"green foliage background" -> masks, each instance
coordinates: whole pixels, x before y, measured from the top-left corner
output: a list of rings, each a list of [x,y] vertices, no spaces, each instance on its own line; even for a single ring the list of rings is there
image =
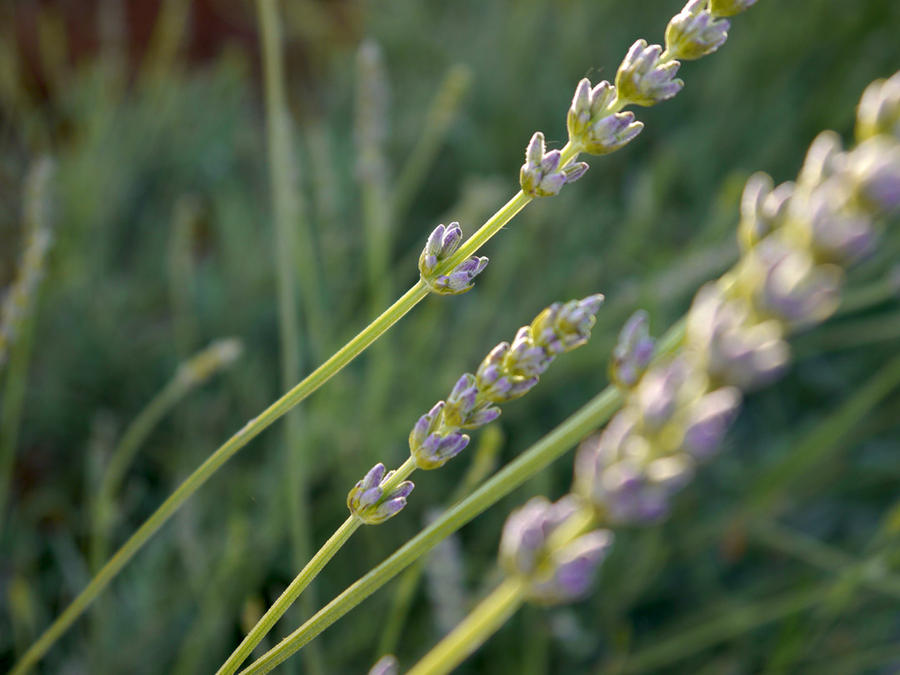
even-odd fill
[[[189,396],[143,446],[118,498],[117,546],[204,457],[280,393],[272,231],[258,60],[252,45],[230,45],[202,64],[178,59],[161,71],[144,62],[130,74],[109,54],[64,65],[40,101],[8,75],[23,58],[9,24],[0,30],[4,72],[0,146],[0,281],[11,281],[21,246],[19,188],[29,162],[48,151],[57,161],[56,241],[41,300],[10,499],[0,534],[0,666],[8,666],[90,578],[86,549],[89,499],[114,440],[187,356],[218,336],[240,336],[246,351],[234,367]],[[764,169],[779,182],[793,178],[815,133],[829,127],[850,140],[856,102],[867,82],[900,70],[900,4],[892,0],[764,0],[736,20],[721,52],[681,68],[687,87],[674,100],[637,113],[647,126],[637,141],[612,156],[592,159],[588,175],[556,198],[534,203],[484,249],[493,262],[469,295],[428,299],[378,343],[389,372],[370,368],[370,351],[302,406],[314,542],[319,545],[346,516],[345,491],[376,461],[400,464],[411,424],[490,348],[552,301],[603,291],[608,298],[589,346],[560,359],[530,396],[504,409],[499,462],[513,458],[606,384],[606,362],[618,328],[637,306],[650,310],[657,335],[686,310],[694,290],[732,263],[740,191],[749,173]],[[750,397],[720,459],[702,472],[663,526],[621,534],[592,599],[569,608],[524,610],[462,668],[462,672],[519,673],[878,673],[900,667],[900,378],[884,369],[900,346],[897,257],[900,233],[894,222],[876,255],[850,273],[847,311],[794,342],[797,361],[783,381]],[[305,211],[314,228],[324,322],[304,325],[303,364],[307,372],[373,318],[363,265],[361,193],[353,169],[354,46],[366,36],[382,44],[392,89],[388,160],[395,178],[421,133],[430,100],[449,67],[468,66],[473,83],[405,218],[393,223],[391,296],[415,281],[417,252],[435,223],[458,219],[468,235],[515,191],[525,142],[539,128],[554,148],[565,142],[565,111],[578,78],[609,79],[634,38],[658,41],[680,0],[484,0],[315,3],[307,0],[285,11],[289,78]],[[242,636],[242,618],[269,604],[296,572],[288,540],[282,432],[267,432],[227,465],[126,569],[98,603],[48,655],[44,672],[109,673],[212,672]],[[427,511],[445,502],[466,470],[471,452],[440,471],[419,473],[408,510],[388,524],[362,531],[314,584],[321,605],[420,529]],[[460,532],[464,602],[474,601],[497,580],[494,561],[500,526],[510,510],[533,494],[561,495],[570,484],[571,455]],[[377,657],[376,646],[396,585],[392,583],[318,639],[325,673],[364,672]],[[398,651],[408,665],[439,639],[434,595],[419,589]],[[178,204],[194,203],[197,215],[176,227]],[[240,5],[249,30],[255,30],[253,7]],[[31,3],[13,2],[6,10],[12,18]],[[299,625],[295,610],[280,629]]]

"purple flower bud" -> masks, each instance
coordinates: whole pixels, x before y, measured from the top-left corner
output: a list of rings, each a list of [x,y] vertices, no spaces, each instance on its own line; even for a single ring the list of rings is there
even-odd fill
[[[644,129],[644,124],[639,121],[635,121],[634,114],[628,111],[611,114],[596,118],[581,141],[585,151],[591,154],[604,155],[616,151],[634,139]]]
[[[429,412],[419,418],[411,431],[409,439],[409,444],[411,451],[425,443],[427,438],[437,427],[443,409],[445,405],[444,401],[438,401]]]
[[[469,429],[474,429],[485,425],[495,420],[501,413],[500,409],[495,406],[489,406],[476,411],[471,415],[469,417],[466,423],[462,428]]]
[[[604,299],[603,294],[596,294],[580,300],[575,300],[564,303],[555,303],[544,310],[530,325],[536,344],[543,347],[550,356],[571,350],[585,343],[590,336],[590,331],[595,322],[595,315]]]
[[[406,503],[406,497],[412,492],[413,484],[409,481],[404,481],[400,483],[385,496],[384,491],[384,485],[395,474],[394,470],[385,474],[385,467],[380,463],[374,466],[362,480],[358,482],[348,494],[347,503],[349,510],[366,524],[380,524],[402,510]]]
[[[791,326],[798,327],[820,322],[832,314],[837,307],[844,274],[839,267],[832,265],[816,265],[807,250],[792,247],[775,236],[770,236],[761,242],[743,261],[741,272],[744,284],[751,290],[755,309],[761,313],[778,319]]]
[[[705,461],[715,455],[728,428],[736,416],[741,402],[741,393],[736,387],[725,387],[705,395],[696,402],[689,411],[685,432],[684,449],[698,461]]]
[[[547,541],[558,527],[575,514],[578,509],[576,500],[570,496],[551,504],[545,497],[535,497],[509,516],[504,526],[500,544],[500,563],[508,574],[527,577],[537,571],[547,554]]]
[[[856,136],[859,141],[864,141],[878,135],[888,135],[900,139],[900,71],[886,80],[877,80],[869,85],[864,92],[858,106]]]
[[[683,86],[683,82],[675,77],[680,65],[678,61],[671,60],[666,62],[659,61],[663,49],[658,45],[649,45],[641,38],[632,45],[617,72],[615,84],[620,100],[643,106],[650,106],[674,96]]]
[[[587,169],[587,165],[583,163],[575,163],[560,167],[561,155],[559,149],[546,152],[543,134],[537,131],[533,136],[526,150],[526,160],[520,171],[520,183],[523,191],[531,197],[543,197],[557,195],[564,184],[575,181],[583,175]]]
[[[461,427],[465,425],[476,406],[479,393],[475,376],[469,373],[465,373],[459,379],[448,397],[443,414],[443,423],[448,427]]]
[[[432,290],[437,293],[454,295],[466,292],[474,286],[474,278],[483,271],[490,260],[486,257],[472,256],[462,262],[448,275],[441,275],[431,279],[425,279],[429,284]]]
[[[398,663],[396,658],[392,655],[385,655],[372,667],[368,673],[368,675],[397,675],[398,671]]]
[[[503,371],[518,376],[529,377],[542,374],[554,359],[541,347],[536,345],[533,340],[530,326],[526,326],[519,329],[513,342],[502,363]]]
[[[621,387],[627,389],[635,386],[645,371],[653,355],[655,342],[649,335],[649,315],[644,310],[638,310],[628,319],[619,335],[618,341],[613,353],[609,368],[610,379]]]
[[[887,136],[876,136],[862,143],[847,156],[848,171],[855,183],[856,191],[866,208],[875,216],[887,214],[900,209],[900,143]]]
[[[608,554],[613,542],[613,534],[607,530],[596,530],[577,538],[549,554],[549,569],[541,576],[532,580],[529,595],[532,600],[545,604],[567,603],[583,598],[590,588],[599,566]]]
[[[736,15],[744,11],[751,6],[755,4],[757,0],[710,0],[710,11],[713,16],[718,17],[726,17]]]
[[[638,387],[634,394],[634,400],[644,426],[651,431],[657,431],[672,419],[679,407],[680,403],[686,396],[685,390],[690,378],[690,369],[684,360],[676,359],[651,370],[642,378]]]
[[[689,0],[681,12],[673,17],[666,29],[665,38],[667,51],[674,59],[692,60],[700,58],[717,50],[727,40],[729,21],[715,20],[706,8],[707,0]]]
[[[833,131],[823,131],[815,138],[809,148],[798,178],[798,184],[807,188],[813,188],[823,182],[841,168],[845,159],[844,155],[841,150],[841,138]]]
[[[702,361],[709,376],[719,383],[734,385],[744,390],[755,388],[769,382],[781,373],[787,365],[790,353],[788,344],[783,340],[783,328],[778,320],[753,321],[748,303],[740,299],[727,299],[717,284],[711,283],[703,287],[698,291],[687,317],[686,337],[687,345]]]
[[[428,436],[422,444],[410,449],[411,453],[416,462],[418,468],[429,470],[438,468],[457,455],[469,444],[470,436],[454,432],[444,433],[437,431]]]
[[[793,224],[809,238],[813,249],[820,260],[848,264],[863,257],[872,250],[875,240],[875,234],[869,215],[856,209],[852,203],[853,197],[843,175],[837,175],[829,178],[816,188],[792,200],[790,211]]]

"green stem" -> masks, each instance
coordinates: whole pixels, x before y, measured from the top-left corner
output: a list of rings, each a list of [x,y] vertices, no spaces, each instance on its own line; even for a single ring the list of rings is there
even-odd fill
[[[242,673],[266,673],[284,661],[445,538],[485,511],[564,454],[570,448],[609,419],[622,404],[622,396],[616,388],[610,385],[565,421],[494,475],[468,497],[452,507],[388,558],[354,583],[275,647],[245,669]],[[662,358],[675,352],[682,341],[684,333],[684,321],[679,321],[659,342],[657,358]]]
[[[153,430],[163,418],[189,391],[184,379],[177,374],[154,397],[140,412],[125,431],[110,457],[96,493],[92,514],[91,540],[89,550],[89,563],[91,571],[96,571],[107,554],[107,545],[114,512],[114,498],[128,469],[131,465],[138,451]]]
[[[428,295],[427,287],[420,280],[389,308],[324,363],[242,428],[211,455],[172,493],[111,558],[85,588],[55,620],[26,652],[9,675],[20,675],[33,666],[84,611],[126,564],[196,490],[232,456],[288,411],[325,383]]]
[[[332,535],[310,560],[298,575],[252,629],[238,647],[218,670],[217,675],[232,675],[306,588],[363,523],[356,515],[351,515]],[[389,480],[383,482],[384,495],[389,493],[416,470],[415,460],[410,456]]]
[[[363,523],[356,515],[350,515],[325,543],[257,623],[217,672],[217,675],[229,675],[235,672],[256,646],[260,642],[319,572],[359,527]]]
[[[276,0],[260,0],[257,4],[259,22],[261,29],[270,184],[274,221],[281,365],[281,386],[287,388],[300,378],[300,326],[297,312],[295,266],[295,229],[301,229],[305,235],[303,264],[297,266],[307,271],[302,286],[305,309],[311,327],[322,325],[318,310],[317,289],[312,263],[312,239],[300,205],[296,181],[297,158],[294,154],[289,113],[285,94],[282,37]],[[305,458],[307,448],[301,433],[302,420],[300,410],[294,410],[285,417],[284,432],[284,447],[286,470],[283,477],[293,558],[297,566],[307,559],[311,550],[310,513],[307,497]],[[306,659],[307,669],[314,674],[322,673],[319,655],[314,653]],[[303,618],[309,616],[315,608],[314,598],[309,594],[303,601]]]
[[[409,671],[407,675],[442,675],[451,671],[480,646],[514,614],[524,601],[524,584],[519,578],[508,578],[486,598],[448,635],[442,640]]]

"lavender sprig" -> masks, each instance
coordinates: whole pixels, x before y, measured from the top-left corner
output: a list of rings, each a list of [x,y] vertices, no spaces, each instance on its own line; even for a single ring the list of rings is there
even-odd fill
[[[535,132],[526,150],[525,161],[520,170],[520,184],[523,191],[531,197],[542,197],[553,196],[559,193],[563,185],[576,181],[587,171],[588,165],[584,162],[576,162],[560,167],[561,154],[559,150],[546,151],[544,136],[541,132]]]
[[[500,416],[499,404],[521,397],[537,384],[539,377],[559,354],[583,345],[588,339],[604,296],[597,294],[578,300],[553,304],[541,312],[530,325],[519,329],[512,343],[502,342],[490,351],[474,374],[464,373],[457,381],[446,401],[439,401],[415,423],[409,437],[410,452],[418,468],[433,469],[440,467],[468,446],[469,436],[460,431],[479,428]]]
[[[395,471],[386,472],[383,463],[378,463],[350,490],[347,500],[347,504],[350,511],[366,524],[379,524],[399,513],[407,503],[406,497],[412,492],[414,485],[411,481],[403,481],[389,491],[385,491],[385,485],[395,473]]]

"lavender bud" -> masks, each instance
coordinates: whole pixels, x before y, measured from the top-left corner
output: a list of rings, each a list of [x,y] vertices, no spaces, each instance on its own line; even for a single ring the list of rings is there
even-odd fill
[[[442,466],[462,451],[469,444],[470,436],[453,431],[445,433],[438,431],[429,435],[422,444],[411,448],[411,452],[417,467],[426,470],[436,469]]]
[[[741,400],[741,392],[736,387],[724,387],[703,396],[692,406],[689,412],[685,430],[684,449],[698,461],[705,461],[715,455],[728,428],[736,417]]]
[[[441,294],[461,294],[473,288],[473,280],[486,266],[489,260],[485,257],[472,256],[462,262],[448,274],[436,275],[436,268],[457,250],[462,240],[462,232],[458,222],[453,222],[448,226],[438,225],[429,237],[419,259],[419,271],[422,279],[432,291]]]
[[[443,423],[448,427],[463,427],[476,407],[478,395],[478,389],[475,376],[469,373],[465,373],[459,379],[448,397],[443,413]]]
[[[536,345],[533,339],[531,329],[528,325],[519,329],[512,344],[506,353],[502,362],[502,367],[504,371],[511,374],[528,378],[542,374],[552,362],[554,357],[547,354],[543,347]]]
[[[766,315],[776,318],[790,326],[798,327],[820,322],[832,314],[837,307],[844,274],[839,267],[832,265],[816,265],[807,251],[790,247],[775,237],[767,237],[745,258],[742,271],[745,285],[749,288],[755,309]]]
[[[406,497],[412,492],[414,485],[409,481],[403,481],[386,495],[384,493],[384,484],[394,475],[393,471],[386,473],[384,464],[378,463],[349,491],[347,499],[347,505],[351,513],[355,515],[366,524],[380,524],[398,513],[406,504]]]
[[[877,136],[862,143],[847,155],[847,170],[855,185],[857,195],[863,206],[874,215],[888,214],[900,208],[900,143],[890,140],[885,136]]]
[[[397,675],[398,671],[398,663],[396,658],[392,655],[385,655],[375,664],[373,666],[368,673],[368,675]]]
[[[881,134],[890,135],[900,139],[900,71],[886,80],[877,80],[869,85],[862,95],[857,111],[856,137],[860,142]]]
[[[670,20],[665,33],[666,48],[672,58],[688,60],[698,59],[717,50],[727,40],[729,22],[724,20],[715,20],[709,11],[705,9],[708,0],[689,0],[683,9]]]
[[[409,437],[409,444],[411,452],[415,452],[415,448],[422,446],[428,437],[435,432],[439,425],[441,414],[445,405],[445,401],[438,401],[429,412],[419,418],[412,430]]]
[[[738,299],[727,299],[717,284],[711,283],[701,288],[696,295],[687,317],[686,340],[688,347],[698,354],[708,375],[715,381],[736,386],[744,390],[751,389],[769,382],[783,371],[787,364],[790,354],[788,345],[783,339],[783,329],[779,321],[774,320],[752,321],[750,308],[746,301]]]
[[[554,356],[583,345],[590,338],[590,331],[596,320],[596,314],[605,297],[601,293],[578,300],[573,300],[566,303],[555,303],[541,312],[531,324],[531,331],[536,344],[544,347],[548,354]]]
[[[549,555],[548,570],[537,579],[533,579],[529,591],[530,600],[544,604],[568,603],[583,598],[590,588],[599,566],[608,554],[613,542],[613,534],[607,530],[596,530],[579,537],[561,547]]]
[[[812,189],[840,170],[844,161],[844,155],[841,149],[841,139],[834,131],[824,131],[819,134],[810,145],[798,178],[798,184],[806,188]]]
[[[790,182],[784,183],[773,189],[772,180],[767,174],[760,172],[751,176],[746,183],[741,202],[741,219],[738,229],[738,239],[743,251],[749,250],[763,238],[783,225],[786,219],[788,208],[795,191],[795,185]]]
[[[792,221],[808,241],[819,260],[847,264],[863,257],[874,247],[875,233],[869,216],[855,208],[844,175],[837,175],[829,178],[816,188],[793,200],[790,209]]]
[[[643,128],[643,123],[634,121],[634,116],[632,112],[612,113],[608,111],[616,98],[616,89],[605,80],[592,89],[589,80],[585,78],[580,81],[567,117],[567,124],[570,141],[590,154],[601,155],[610,153],[620,148],[635,138]]]
[[[649,336],[649,315],[644,310],[637,310],[628,320],[621,331],[609,365],[609,373],[611,380],[621,388],[628,389],[636,385],[645,371],[653,355],[655,341]]]
[[[710,0],[710,13],[716,17],[726,17],[736,15],[744,11],[751,6],[755,4],[757,0]]]
[[[535,132],[526,150],[526,160],[520,171],[520,184],[523,191],[531,197],[543,197],[556,195],[566,183],[574,182],[586,172],[588,165],[583,162],[577,162],[560,168],[561,152],[557,150],[546,152],[544,137],[541,132]]]
[[[462,428],[469,429],[474,429],[485,425],[493,421],[498,418],[501,412],[499,408],[495,406],[487,406],[476,411],[470,415],[466,423]]]
[[[658,431],[673,418],[681,403],[687,396],[686,391],[690,389],[691,377],[691,370],[684,359],[676,359],[646,372],[634,394],[636,409],[644,426],[652,432]]]
[[[680,65],[676,60],[661,62],[660,57],[663,49],[658,45],[648,45],[645,40],[639,39],[632,45],[617,72],[615,84],[620,100],[643,106],[651,106],[676,95],[683,86],[683,81],[675,77]]]

